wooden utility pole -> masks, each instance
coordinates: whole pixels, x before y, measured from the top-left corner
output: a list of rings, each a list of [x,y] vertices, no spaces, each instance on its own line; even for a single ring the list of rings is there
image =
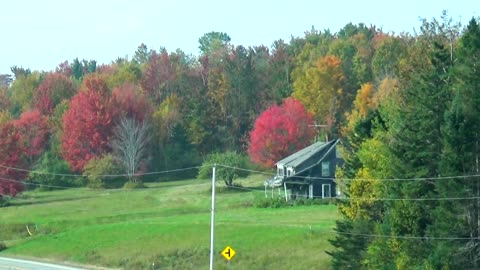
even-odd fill
[[[315,142],[317,141],[317,137],[319,134],[319,128],[328,128],[328,125],[324,124],[318,124],[314,123],[313,125],[309,125],[309,127],[313,127],[317,128],[317,136],[315,138]],[[325,136],[326,142],[328,142],[328,136],[326,133]]]

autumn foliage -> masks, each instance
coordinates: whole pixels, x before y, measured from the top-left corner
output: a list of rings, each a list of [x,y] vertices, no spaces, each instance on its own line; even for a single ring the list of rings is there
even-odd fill
[[[27,158],[28,163],[32,163],[32,161],[42,153],[48,140],[49,135],[50,131],[48,124],[48,119],[44,116],[37,110],[28,111],[21,114],[20,118],[14,121],[14,126],[20,137],[19,143],[21,144],[23,150],[23,154]]]
[[[3,167],[0,167],[0,196],[5,195],[15,196],[19,192],[21,192],[24,188],[23,184],[19,182],[27,173],[9,168],[12,167],[21,167],[24,163],[22,153],[25,149],[20,145],[21,137],[19,133],[15,128],[13,122],[7,122],[0,127],[0,144],[0,163]]]
[[[60,73],[49,73],[45,78],[40,85],[35,93],[34,98],[34,107],[39,110],[42,114],[51,115],[56,105],[58,105],[62,100],[66,99],[70,99],[75,93],[73,85],[71,81],[64,75]]]
[[[305,110],[304,106],[297,100],[292,98],[288,98],[283,101],[281,106],[274,105],[266,110],[256,119],[253,130],[250,135],[250,143],[248,153],[252,161],[267,167],[273,166],[276,162],[294,152],[305,147],[311,143],[315,135],[315,129],[311,126],[313,123],[313,116]]]
[[[133,118],[140,122],[142,122],[147,118],[151,116],[152,112],[151,104],[149,102],[145,94],[144,95],[139,87],[130,83],[126,83],[116,88],[112,91],[112,102],[114,113],[115,118],[115,122],[118,122],[118,119],[123,118]]]
[[[104,153],[109,149],[108,142],[112,127],[112,122],[111,99],[108,87],[102,79],[90,77],[85,79],[84,87],[74,96],[69,104],[69,108],[63,117],[64,133],[62,139],[62,152],[63,156],[69,163],[72,170],[80,172],[89,160],[99,156]]]
[[[144,73],[144,75],[141,81],[141,85],[144,91],[151,97],[156,101],[160,101],[160,100],[165,98],[171,83],[176,80],[176,75],[171,62],[169,56],[167,52],[164,51],[159,54],[155,52],[151,56]]]
[[[337,57],[328,55],[319,59],[314,67],[310,67],[307,71],[297,78],[294,83],[294,91],[292,96],[298,99],[304,104],[308,111],[313,113],[317,120],[327,123],[331,126],[331,122],[335,122],[336,115],[342,100],[344,99],[343,94],[342,83],[344,79],[344,76],[341,69],[341,60]]]
[[[23,181],[27,174],[25,171],[17,169],[28,169],[36,158],[43,152],[49,135],[49,131],[47,119],[41,115],[39,111],[35,110],[22,113],[19,119],[9,121],[1,125],[0,130],[0,157],[0,194],[14,196],[25,188],[20,181]]]
[[[111,92],[103,79],[94,76],[90,76],[85,79],[84,87],[72,98],[69,107],[63,118],[64,133],[62,139],[62,150],[63,156],[69,163],[72,170],[81,172],[90,159],[97,158],[111,151],[109,143],[112,137],[114,127],[122,117],[136,118],[139,121],[144,121],[151,113],[151,107],[146,98],[139,89],[139,87],[131,84],[125,84],[118,87]]]

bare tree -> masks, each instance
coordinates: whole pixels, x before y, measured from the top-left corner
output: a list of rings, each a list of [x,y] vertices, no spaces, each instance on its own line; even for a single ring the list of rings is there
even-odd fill
[[[151,137],[148,133],[150,126],[147,122],[140,122],[131,118],[122,118],[119,123],[114,129],[114,137],[111,142],[111,146],[114,152],[114,156],[118,159],[125,169],[129,179],[129,181],[135,182],[136,180],[135,175],[142,160],[145,157],[147,145]]]
[[[0,74],[0,89],[3,88],[8,88],[12,82],[13,80],[11,75],[7,74]]]

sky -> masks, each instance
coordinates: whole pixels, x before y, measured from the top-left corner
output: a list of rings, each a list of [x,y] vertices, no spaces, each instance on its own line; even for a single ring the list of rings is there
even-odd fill
[[[162,46],[171,52],[178,48],[189,54],[198,55],[198,40],[203,34],[213,31],[225,32],[230,35],[232,44],[246,46],[261,45],[271,46],[274,40],[282,39],[289,41],[291,36],[303,36],[305,31],[313,27],[320,30],[329,29],[334,33],[350,22],[357,24],[362,22],[368,25],[373,24],[385,31],[402,32],[412,32],[420,26],[419,18],[439,18],[443,10],[448,10],[449,15],[456,21],[461,21],[464,26],[471,18],[480,16],[477,2],[472,0],[443,0],[429,1],[413,0],[391,1],[380,0],[370,1],[342,1],[300,0],[294,1],[276,0],[245,0],[239,1],[217,0],[129,0],[83,0],[79,1],[63,0],[8,0],[0,2],[0,22],[2,35],[0,39],[0,74],[10,74],[10,67],[15,65],[34,70],[54,70],[57,65],[66,60],[70,61],[75,58],[91,60],[107,64],[119,57],[132,56],[139,44],[144,43],[149,47],[157,50]]]

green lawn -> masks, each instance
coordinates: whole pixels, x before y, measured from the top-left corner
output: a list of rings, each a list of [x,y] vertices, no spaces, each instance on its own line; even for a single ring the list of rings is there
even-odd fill
[[[156,264],[156,269],[208,269],[210,237],[210,181],[185,180],[181,181],[148,184],[149,188],[140,190],[103,190],[75,189],[45,192],[31,191],[14,200],[12,206],[0,209],[0,238],[8,247],[1,255],[38,257],[51,260],[66,261],[126,269],[153,269],[152,262]],[[263,196],[261,192],[227,192],[217,193],[215,246],[216,250],[215,269],[227,269],[226,261],[219,254],[227,244],[236,250],[236,255],[231,262],[231,269],[330,269],[328,256],[324,251],[330,249],[328,239],[333,237],[331,230],[337,217],[336,207],[332,205],[298,206],[274,209],[252,207],[255,197]],[[247,187],[260,187],[264,179],[260,175],[238,181]],[[25,226],[28,225],[34,236],[29,236]]]

